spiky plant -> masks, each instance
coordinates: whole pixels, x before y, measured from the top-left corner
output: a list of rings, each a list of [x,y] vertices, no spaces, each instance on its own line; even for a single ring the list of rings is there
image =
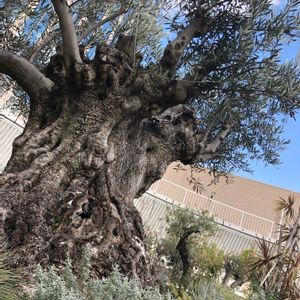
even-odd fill
[[[293,195],[289,195],[287,199],[280,197],[279,198],[276,202],[277,202],[277,206],[276,210],[282,212],[283,212],[283,217],[285,217],[288,219],[286,220],[294,218],[295,212],[294,206],[295,204],[295,196]]]
[[[20,298],[20,294],[18,288],[18,283],[20,279],[20,278],[16,273],[16,271],[12,270],[8,265],[7,263],[8,257],[6,253],[2,250],[1,249],[2,247],[0,246],[0,299],[3,300],[16,300]]]
[[[299,299],[300,295],[300,290],[297,282],[299,278],[300,265],[299,238],[300,208],[297,213],[295,206],[296,200],[294,195],[290,195],[287,199],[281,198],[277,201],[278,206],[277,210],[282,213],[281,223],[278,241],[275,244],[269,243],[264,240],[259,240],[258,245],[258,249],[255,261],[252,266],[252,269],[258,277],[260,282],[259,286],[267,293],[271,292],[279,295],[279,299]]]
[[[272,265],[272,261],[274,261],[278,256],[275,251],[275,247],[274,244],[270,243],[264,239],[258,239],[257,243],[258,249],[256,253],[256,257],[255,257],[253,262],[251,265],[250,270],[257,271],[261,272],[262,276],[263,274],[265,275],[268,271]]]
[[[236,300],[241,299],[240,297],[236,295],[227,287],[222,286],[217,283],[214,281],[195,281],[197,282],[192,282],[188,288],[189,295],[191,295],[192,300]]]

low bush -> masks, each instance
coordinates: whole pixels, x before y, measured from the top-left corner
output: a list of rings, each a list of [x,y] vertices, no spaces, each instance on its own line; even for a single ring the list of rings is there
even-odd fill
[[[91,268],[89,251],[86,251],[82,260],[79,274],[77,277],[72,270],[72,265],[70,261],[67,261],[66,265],[61,275],[52,267],[48,270],[44,270],[39,266],[36,274],[37,288],[32,300],[115,300],[162,300],[171,299],[169,295],[164,296],[160,294],[158,290],[153,288],[142,288],[138,280],[139,279],[129,279],[121,274],[118,267],[114,267],[109,277],[101,279],[93,278],[90,275]]]

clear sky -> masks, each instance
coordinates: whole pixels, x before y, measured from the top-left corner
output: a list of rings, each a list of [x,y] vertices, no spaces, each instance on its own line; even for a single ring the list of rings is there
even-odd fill
[[[265,166],[264,162],[256,161],[252,161],[251,164],[253,174],[242,172],[238,172],[235,174],[241,176],[259,181],[291,190],[291,191],[300,192],[300,111],[296,117],[296,121],[290,118],[285,128],[284,138],[292,140],[285,151],[281,153],[281,164],[277,166]],[[291,44],[285,47],[281,57],[283,61],[294,59],[300,51],[300,43],[299,42]],[[279,9],[285,2],[281,0],[273,0],[273,4],[276,4],[275,9]]]
[[[300,113],[299,113],[296,121],[290,119],[287,124],[285,130],[284,136],[292,141],[287,147],[287,149],[281,153],[281,159],[282,163],[277,166],[270,166],[272,165],[265,166],[264,162],[258,161],[251,161],[251,167],[253,171],[253,174],[242,172],[236,172],[237,175],[252,179],[266,183],[284,188],[296,192],[300,192]]]

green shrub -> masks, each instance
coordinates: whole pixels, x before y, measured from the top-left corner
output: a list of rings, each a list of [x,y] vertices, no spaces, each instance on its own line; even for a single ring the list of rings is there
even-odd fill
[[[207,213],[197,214],[188,209],[178,208],[171,209],[167,212],[166,219],[168,225],[167,230],[167,236],[161,240],[157,247],[157,252],[159,256],[164,256],[167,260],[167,265],[171,272],[170,276],[173,282],[175,279],[189,281],[194,269],[198,269],[199,270],[198,274],[205,274],[213,272],[213,277],[219,270],[219,252],[218,255],[218,259],[213,259],[213,262],[207,253],[203,253],[209,249],[212,255],[216,253],[217,249],[210,248],[207,244],[207,238],[213,235],[216,231],[217,227],[212,218]],[[188,275],[183,273],[183,262],[178,247],[180,243],[185,244],[187,251],[186,255],[188,256]],[[203,263],[198,260],[200,256],[205,257],[207,265],[207,269],[203,269]],[[213,266],[212,263],[218,263],[217,266]],[[207,249],[202,251],[205,246]]]
[[[266,291],[264,288],[260,287],[260,282],[256,276],[253,276],[251,279],[251,290],[249,296],[249,300],[278,300],[283,299],[274,291]]]
[[[193,266],[194,268],[192,276],[194,280],[198,279],[199,280],[206,280],[215,279],[219,277],[221,272],[224,268],[224,253],[221,249],[220,251],[215,244],[209,244],[205,240],[202,244],[197,247],[194,247],[192,255],[193,255]]]
[[[75,276],[72,270],[72,266],[70,261],[68,260],[61,276],[52,266],[49,270],[44,270],[39,266],[36,275],[37,289],[32,299],[35,300],[111,300],[155,300],[172,299],[168,296],[162,296],[155,288],[141,288],[138,279],[129,279],[122,275],[117,267],[114,268],[109,277],[100,280],[90,277],[90,255],[88,251],[85,254],[81,263],[81,269],[78,276]]]
[[[171,282],[169,285],[171,291],[176,300],[243,300],[239,296],[235,295],[229,287],[225,287],[213,280],[205,281],[207,280],[194,280],[187,288],[179,287],[175,284]],[[263,299],[258,299],[261,300]]]

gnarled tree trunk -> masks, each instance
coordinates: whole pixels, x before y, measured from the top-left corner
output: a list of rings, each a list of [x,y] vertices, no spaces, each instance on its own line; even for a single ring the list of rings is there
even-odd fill
[[[151,278],[143,239],[144,235],[141,219],[131,200],[143,193],[154,182],[161,177],[170,162],[180,159],[187,162],[195,153],[195,142],[196,122],[192,111],[181,104],[167,110],[153,118],[153,100],[147,94],[143,94],[145,88],[155,88],[147,82],[147,71],[128,86],[126,74],[114,78],[117,72],[126,72],[128,58],[124,52],[103,46],[98,48],[97,56],[88,66],[76,83],[66,83],[64,66],[60,63],[60,55],[55,56],[49,64],[47,76],[56,82],[57,87],[49,94],[42,94],[33,102],[28,122],[22,135],[15,140],[13,147],[13,154],[1,178],[1,198],[3,227],[9,243],[15,250],[19,258],[17,263],[23,265],[31,265],[37,262],[47,263],[60,263],[69,256],[76,261],[87,242],[91,245],[94,267],[100,275],[106,275],[113,264],[118,263],[123,271],[129,274],[136,274],[145,280]],[[113,62],[124,59],[125,64],[119,63],[116,68]],[[98,81],[90,87],[89,79]]]
[[[15,79],[30,96],[30,113],[28,122],[22,135],[14,141],[12,156],[0,180],[0,228],[5,234],[9,247],[13,247],[17,256],[16,264],[30,267],[37,263],[47,264],[54,263],[60,264],[68,257],[77,262],[85,246],[90,243],[94,271],[100,275],[107,275],[113,265],[117,263],[126,275],[137,275],[146,283],[152,277],[145,248],[142,221],[132,202],[134,198],[139,196],[161,177],[169,163],[176,160],[189,163],[210,159],[230,129],[231,123],[225,123],[212,138],[207,138],[211,132],[210,125],[205,132],[199,131],[195,114],[185,103],[192,97],[194,84],[186,80],[172,79],[174,70],[184,50],[193,37],[207,31],[207,27],[199,28],[203,21],[192,22],[176,39],[167,46],[161,62],[155,66],[146,68],[139,66],[139,56],[134,50],[134,38],[121,35],[114,48],[105,44],[98,45],[94,60],[88,60],[80,51],[68,7],[65,1],[53,0],[53,4],[59,18],[63,41],[63,53],[58,53],[51,58],[44,75],[29,62],[0,49],[0,71]]]

